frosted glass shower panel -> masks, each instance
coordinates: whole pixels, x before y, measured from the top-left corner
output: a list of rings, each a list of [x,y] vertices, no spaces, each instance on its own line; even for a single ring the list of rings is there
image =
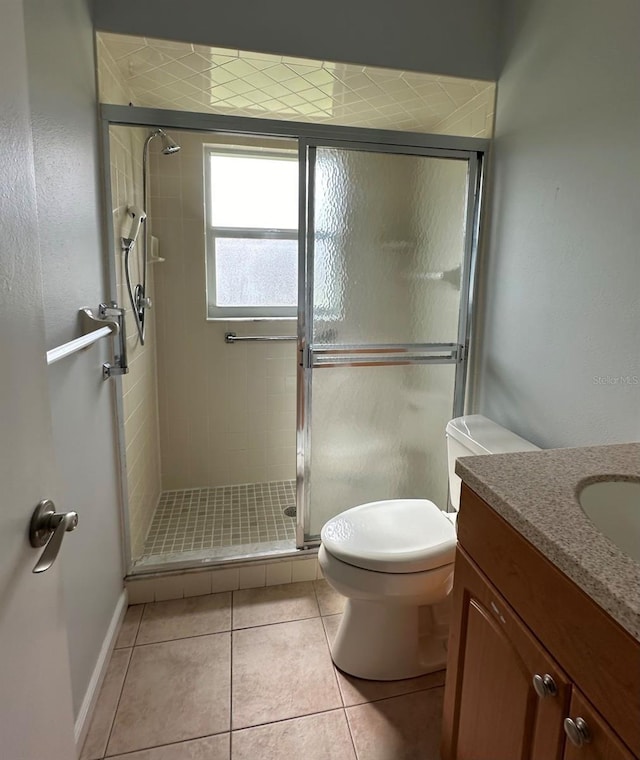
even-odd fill
[[[461,271],[464,258],[468,172],[468,160],[335,148],[317,147],[313,191],[313,342],[317,344],[418,343],[457,342]]]
[[[348,508],[371,501],[395,498],[428,498],[445,510],[447,497],[447,465],[445,426],[452,415],[455,364],[407,365],[364,367],[333,367],[314,370],[311,406],[309,481],[309,538],[317,536],[326,521]]]

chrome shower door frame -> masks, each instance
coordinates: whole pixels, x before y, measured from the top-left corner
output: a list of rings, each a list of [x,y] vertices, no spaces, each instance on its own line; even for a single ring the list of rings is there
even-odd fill
[[[109,126],[154,127],[209,132],[213,134],[240,134],[297,139],[299,147],[299,288],[298,319],[296,491],[297,502],[296,549],[281,556],[290,556],[302,548],[313,547],[318,542],[304,542],[304,532],[308,511],[308,488],[305,484],[305,455],[309,453],[307,423],[310,397],[305,388],[309,357],[306,312],[308,300],[305,277],[307,273],[307,188],[310,184],[308,154],[312,146],[340,145],[400,153],[419,151],[426,155],[442,155],[446,153],[463,153],[476,158],[475,194],[469,198],[468,213],[473,215],[473,235],[467,237],[465,260],[469,266],[463,276],[466,287],[460,304],[466,318],[460,324],[458,343],[465,347],[461,362],[457,360],[455,409],[462,411],[465,397],[464,390],[470,334],[474,275],[480,213],[480,199],[482,184],[482,162],[489,145],[488,139],[449,135],[416,133],[223,115],[100,103],[101,138],[100,144],[103,167],[103,210],[105,247],[108,253],[106,265],[111,300],[117,298],[115,259],[113,255],[115,242],[111,220],[111,191]],[[141,571],[136,569],[132,558],[126,474],[124,423],[121,378],[115,378],[115,398],[123,542],[123,572],[125,576],[188,569],[195,566],[192,562],[179,560]],[[197,567],[227,565],[234,561],[213,559],[206,563],[198,562]]]
[[[299,141],[300,167],[298,350],[297,407],[297,455],[296,490],[298,507],[296,541],[298,549],[316,547],[320,536],[310,535],[310,490],[312,373],[322,367],[345,366],[388,366],[412,364],[456,364],[452,418],[464,414],[468,368],[468,360],[472,329],[473,303],[481,211],[484,152],[476,150],[451,149],[403,144],[401,139],[390,142],[370,142],[363,140],[316,139],[301,137]],[[466,161],[468,165],[464,244],[462,263],[457,343],[375,344],[349,345],[313,345],[314,233],[313,224],[315,203],[314,190],[316,149],[325,147],[368,152],[431,157]],[[388,353],[393,349],[393,359]]]

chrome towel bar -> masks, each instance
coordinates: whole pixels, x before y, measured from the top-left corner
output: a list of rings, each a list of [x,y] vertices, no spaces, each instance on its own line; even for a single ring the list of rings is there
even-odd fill
[[[46,354],[48,366],[55,363],[66,357],[91,345],[98,340],[113,333],[112,326],[105,326],[77,338],[48,351]]]
[[[233,332],[227,332],[224,337],[226,343],[231,344],[242,341],[293,341],[297,340],[297,336],[238,336]]]

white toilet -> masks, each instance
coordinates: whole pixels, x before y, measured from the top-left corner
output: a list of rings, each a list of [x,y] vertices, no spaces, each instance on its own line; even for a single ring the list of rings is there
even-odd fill
[[[413,677],[441,669],[445,666],[448,629],[447,605],[442,605],[451,591],[456,540],[455,522],[459,505],[461,480],[454,472],[456,458],[463,456],[538,450],[536,446],[479,414],[456,418],[447,424],[446,431],[451,502],[456,512],[447,514],[427,499],[401,499],[373,502],[351,508],[328,521],[322,529],[318,561],[328,584],[347,598],[345,611],[332,647],[332,658],[339,669],[357,677],[376,680],[393,680]]]

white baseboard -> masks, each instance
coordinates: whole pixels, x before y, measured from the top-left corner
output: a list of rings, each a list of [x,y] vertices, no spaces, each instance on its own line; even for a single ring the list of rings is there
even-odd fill
[[[95,666],[77,717],[74,728],[76,747],[79,755],[86,737],[97,699],[104,679],[111,655],[127,609],[128,603],[127,592],[124,588],[118,599]]]

